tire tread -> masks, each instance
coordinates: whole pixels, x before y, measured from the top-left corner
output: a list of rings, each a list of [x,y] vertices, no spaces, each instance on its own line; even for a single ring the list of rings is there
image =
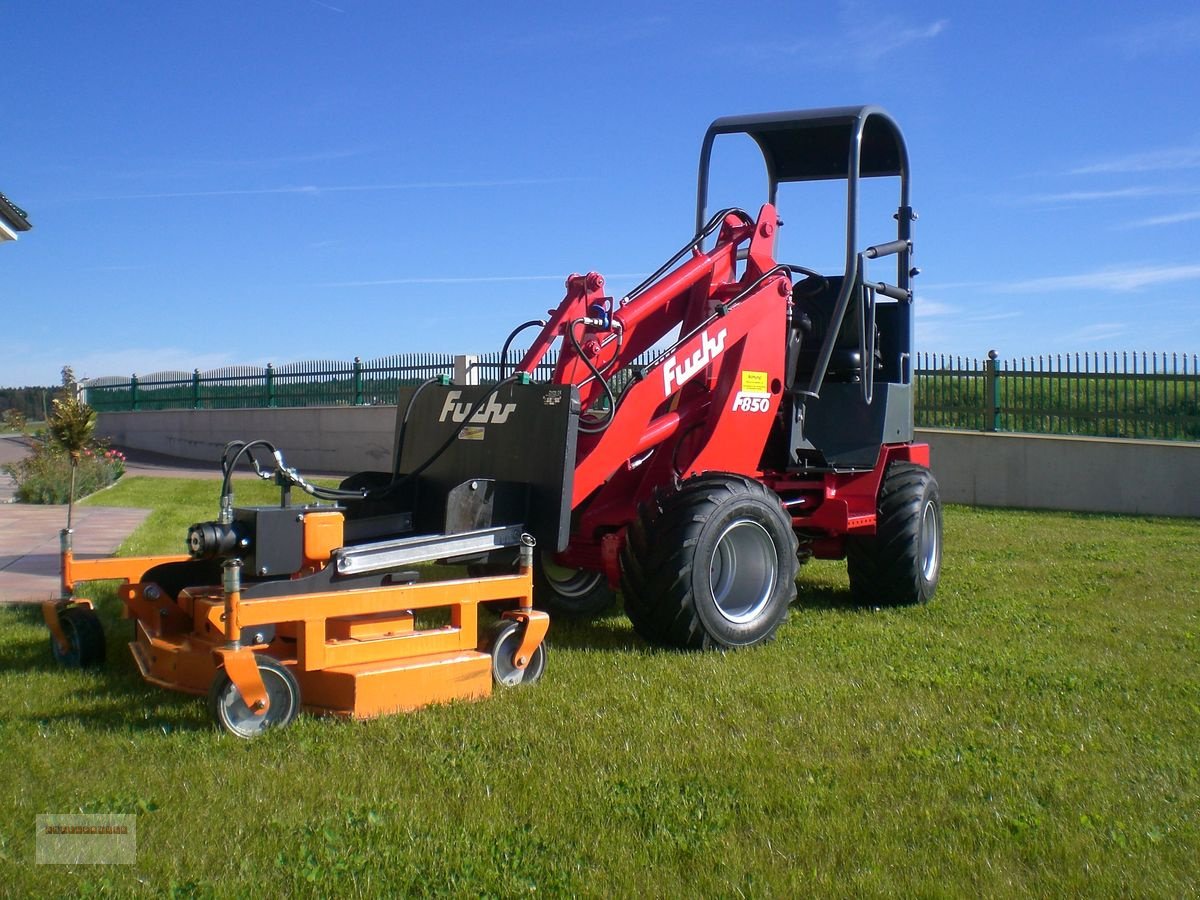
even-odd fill
[[[707,630],[698,611],[690,577],[696,548],[706,521],[726,502],[739,496],[779,506],[778,496],[760,482],[742,475],[720,473],[700,475],[684,483],[679,489],[642,506],[637,519],[630,526],[621,559],[622,587],[626,612],[638,634],[652,644],[696,651],[725,645]],[[770,639],[787,614],[789,604],[794,600],[798,541],[789,524],[786,557],[794,562],[790,572],[787,602],[780,604],[763,642]]]

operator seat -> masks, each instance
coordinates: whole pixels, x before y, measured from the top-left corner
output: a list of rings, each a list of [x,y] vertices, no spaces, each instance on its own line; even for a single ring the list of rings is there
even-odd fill
[[[822,344],[828,330],[845,276],[830,276],[822,278],[810,277],[795,283],[792,293],[793,304],[789,324],[787,356],[788,387],[792,390],[803,390],[808,387],[818,360]],[[862,302],[852,298],[836,340],[824,381],[856,383],[861,381],[863,363],[859,343],[859,318],[862,312]]]

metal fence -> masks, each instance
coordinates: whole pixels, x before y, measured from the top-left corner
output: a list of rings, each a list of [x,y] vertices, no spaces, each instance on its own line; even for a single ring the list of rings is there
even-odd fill
[[[427,353],[396,355],[365,361],[304,361],[277,366],[232,366],[204,372],[161,372],[150,375],[91,379],[83,383],[86,401],[98,411],[288,407],[388,404],[394,402],[399,386],[413,384],[441,374],[453,375],[455,355]]]
[[[918,353],[915,371],[917,427],[1188,440],[1200,440],[1200,378],[1197,355],[1135,352],[1083,353],[1004,359]],[[86,401],[99,411],[284,407],[387,404],[394,401],[398,387],[456,371],[454,354],[396,354],[367,361],[306,361],[277,366],[235,366],[204,372],[163,372],[147,376],[107,377],[85,381]],[[501,373],[499,352],[478,355],[472,362],[481,382],[495,381]],[[557,356],[550,352],[537,370],[536,377],[549,378]],[[510,372],[523,351],[511,351],[505,372]],[[652,350],[635,362],[642,366],[655,356]]]
[[[1000,359],[993,350],[985,359],[919,353],[916,370],[916,421],[919,426],[995,431],[1174,440],[1200,440],[1200,379],[1197,355],[1140,352],[1082,353]]]

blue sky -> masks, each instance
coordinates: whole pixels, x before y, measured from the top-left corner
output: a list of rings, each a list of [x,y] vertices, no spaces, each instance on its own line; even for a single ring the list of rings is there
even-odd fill
[[[913,161],[919,350],[981,355],[993,346],[1007,355],[1115,348],[1196,352],[1200,344],[1200,12],[1188,4],[710,3],[504,4],[295,0],[254,3],[41,3],[0,0],[6,60],[0,190],[29,212],[35,230],[0,247],[0,385],[55,383],[64,363],[84,376],[433,350],[475,352],[498,348],[510,327],[557,304],[566,274],[597,269],[619,293],[679,248],[693,229],[696,159],[705,127],[720,115],[870,102],[888,108],[904,129]],[[836,195],[784,195],[784,259],[836,270]],[[757,207],[760,175],[736,149],[720,152],[716,200]],[[887,239],[884,214],[863,225],[864,243]]]

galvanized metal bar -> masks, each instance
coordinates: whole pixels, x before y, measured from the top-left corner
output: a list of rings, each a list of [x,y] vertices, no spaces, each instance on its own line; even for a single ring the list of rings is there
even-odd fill
[[[522,525],[513,525],[447,535],[427,535],[391,540],[342,549],[335,552],[332,557],[339,574],[360,574],[379,571],[452,557],[473,555],[521,545]]]

